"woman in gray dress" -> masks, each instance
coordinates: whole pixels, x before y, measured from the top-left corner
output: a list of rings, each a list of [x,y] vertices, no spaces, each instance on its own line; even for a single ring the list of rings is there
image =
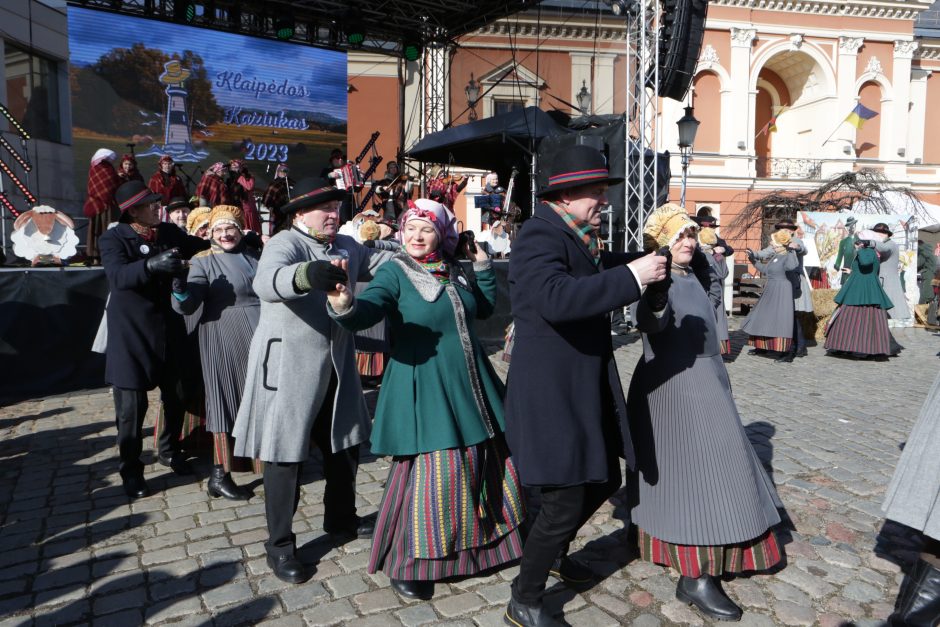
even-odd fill
[[[710,271],[715,276],[708,294],[715,307],[717,337],[721,355],[730,355],[730,341],[728,320],[724,302],[724,283],[729,273],[728,264],[724,253],[725,249],[718,245],[717,234],[713,228],[701,228],[698,233],[699,247],[709,264]]]
[[[798,267],[798,261],[794,252],[788,248],[790,232],[782,228],[772,235],[773,256],[765,261],[759,259],[754,252],[748,249],[748,257],[751,262],[767,280],[759,300],[740,329],[749,335],[748,343],[754,348],[748,354],[762,354],[771,351],[787,354],[792,347],[794,318],[794,302],[793,287],[787,273]]]
[[[918,559],[909,571],[901,586],[894,613],[889,617],[889,625],[922,626],[934,626],[940,622],[940,375],[938,375],[923,405],[919,416],[908,438],[888,488],[882,508],[887,518],[912,528],[922,534],[924,544]]]
[[[629,388],[627,413],[637,453],[637,468],[628,478],[632,522],[637,526],[640,558],[679,570],[676,598],[697,607],[703,614],[718,620],[739,620],[743,611],[721,590],[721,575],[772,568],[784,557],[772,528],[781,521],[777,508],[782,506],[773,485],[745,434],[731,391],[729,377],[720,355],[713,304],[689,266],[696,248],[696,224],[687,218],[680,220],[674,215],[659,216],[662,207],[648,221],[645,231],[672,251],[672,274],[663,281],[649,286],[637,307],[637,326],[642,333],[643,351]]]
[[[246,246],[242,236],[242,210],[236,206],[220,205],[212,209],[207,228],[211,238],[211,248],[194,256],[187,280],[176,279],[173,284],[173,307],[179,313],[192,314],[202,306],[198,332],[207,410],[207,430],[213,434],[213,466],[207,489],[210,496],[246,501],[251,495],[249,491],[235,484],[231,477],[233,454],[232,428],[241,400],[251,339],[259,319],[260,303],[252,287],[260,255],[257,250]]]
[[[893,233],[885,223],[879,223],[873,226],[870,230],[880,235],[883,239],[875,242],[875,248],[879,255],[880,261],[879,275],[884,289],[894,306],[887,311],[889,320],[895,321],[895,326],[909,326],[912,321],[911,311],[909,307],[900,275],[900,251],[897,242],[891,239]]]

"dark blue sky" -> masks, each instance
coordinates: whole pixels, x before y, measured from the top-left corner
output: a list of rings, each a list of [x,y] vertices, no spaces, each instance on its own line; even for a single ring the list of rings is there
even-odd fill
[[[68,11],[70,51],[70,63],[81,66],[92,64],[113,48],[129,48],[137,42],[170,54],[191,50],[203,58],[217,102],[223,107],[234,106],[275,111],[285,109],[326,113],[342,120],[347,120],[347,66],[345,53],[145,19],[69,6]],[[262,80],[268,84],[272,79],[279,85],[286,79],[293,86],[306,88],[307,96],[302,98],[266,94],[258,98],[249,93],[215,87],[216,76],[223,72],[241,73],[244,80]]]

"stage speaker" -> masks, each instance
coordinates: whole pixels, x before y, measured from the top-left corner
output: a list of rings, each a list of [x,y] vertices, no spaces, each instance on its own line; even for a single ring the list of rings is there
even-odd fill
[[[658,37],[659,57],[659,84],[658,95],[680,101],[684,99],[690,86],[701,51],[705,28],[707,9],[707,0],[663,0]]]

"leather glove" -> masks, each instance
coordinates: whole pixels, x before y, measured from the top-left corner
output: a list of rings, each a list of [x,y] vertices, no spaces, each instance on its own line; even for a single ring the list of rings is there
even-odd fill
[[[364,240],[362,243],[363,246],[369,248],[375,248],[376,246],[375,240]]]
[[[668,248],[664,247],[658,250],[657,254],[661,256],[665,256],[667,260],[666,265],[667,269],[666,276],[663,280],[653,283],[648,284],[646,287],[645,296],[653,311],[662,311],[668,302],[668,292],[672,282],[671,269],[671,252]]]
[[[152,257],[146,260],[145,265],[148,274],[178,274],[185,270],[185,265],[182,260],[178,249],[173,248]]]
[[[178,294],[182,294],[186,293],[187,289],[187,282],[185,277],[177,275],[172,278],[171,283],[171,290]]]
[[[318,290],[329,291],[334,289],[337,283],[348,283],[348,277],[347,272],[338,267],[334,266],[329,261],[312,261],[307,264],[305,270],[306,278],[311,290]]]

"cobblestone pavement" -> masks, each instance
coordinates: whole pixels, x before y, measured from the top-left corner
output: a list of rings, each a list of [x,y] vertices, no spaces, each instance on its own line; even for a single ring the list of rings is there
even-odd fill
[[[235,477],[254,488],[256,494],[247,504],[207,498],[204,486],[210,462],[199,462],[200,480],[175,477],[148,452],[147,478],[155,495],[130,503],[121,491],[113,443],[115,428],[107,389],[15,403],[0,409],[0,626],[33,624],[186,625],[499,625],[516,567],[486,577],[438,585],[432,602],[404,602],[394,593],[383,575],[367,575],[368,540],[334,546],[322,533],[322,482],[317,461],[307,465],[301,505],[295,523],[302,557],[317,568],[313,580],[301,586],[282,583],[270,574],[262,554],[265,531],[260,477],[246,472]],[[880,625],[890,612],[906,564],[918,550],[907,529],[884,524],[878,507],[905,439],[937,371],[938,335],[908,328],[895,333],[907,350],[890,362],[860,362],[824,357],[819,346],[792,365],[778,365],[765,358],[740,354],[728,366],[744,424],[761,457],[770,465],[793,528],[784,534],[789,565],[774,574],[737,579],[726,586],[746,609],[742,625]],[[555,584],[546,602],[572,626],[705,624],[698,612],[674,600],[675,576],[660,567],[637,561],[627,545],[619,493],[578,534],[575,555],[591,562],[601,578],[591,589],[577,593]],[[373,512],[381,497],[388,460],[366,456],[359,472],[359,512]],[[626,383],[640,351],[636,335],[618,338],[617,358]]]

